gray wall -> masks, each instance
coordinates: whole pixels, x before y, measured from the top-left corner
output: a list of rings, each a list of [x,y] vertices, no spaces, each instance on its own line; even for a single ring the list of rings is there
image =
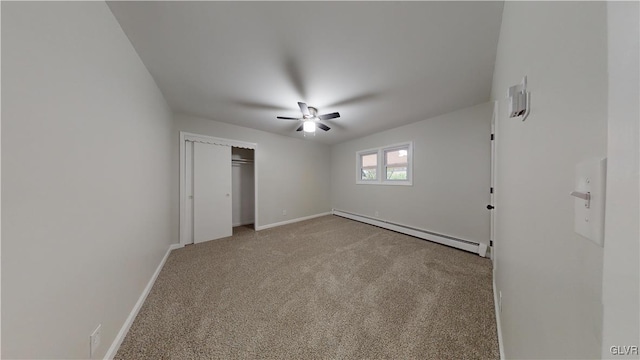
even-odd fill
[[[160,92],[105,3],[99,2],[2,2],[2,358],[89,358],[89,334],[102,322],[102,341],[96,357],[103,357],[171,243],[178,242],[169,224],[173,171],[170,167],[172,115]]]
[[[494,267],[497,290],[502,292],[501,326],[506,358],[599,358],[601,353],[601,290],[603,249],[591,241],[574,233],[574,200],[569,194],[574,188],[575,164],[590,158],[606,156],[607,128],[607,44],[606,3],[600,2],[505,2],[492,91],[493,99],[498,100],[496,212],[497,218]],[[532,102],[531,113],[526,121],[506,118],[506,94],[508,87],[519,83],[527,74]]]
[[[257,143],[254,168],[257,173],[258,189],[256,196],[258,202],[257,225],[262,226],[330,211],[330,150],[329,146],[302,139],[287,137],[189,115],[176,114],[172,142],[175,155],[179,151],[179,132],[183,131],[234,140]],[[178,218],[178,203],[179,193],[177,185],[174,192],[174,208],[175,218]],[[177,155],[174,159],[174,177],[179,177]],[[287,214],[283,215],[282,210],[286,210]]]
[[[485,206],[489,203],[490,171],[490,138],[493,103],[485,103],[333,146],[331,159],[332,169],[332,207],[337,209],[373,217],[377,210],[381,219],[460,238],[489,244],[490,215]],[[400,143],[407,141],[414,141],[413,186],[369,185],[356,184],[356,151]]]
[[[607,194],[603,274],[603,335],[602,358],[624,358],[611,352],[611,346],[638,345],[640,316],[639,305],[640,267],[639,195],[640,125],[640,80],[639,67],[640,41],[639,37],[640,25],[640,4],[636,2],[608,2],[607,6],[608,26],[608,67],[609,73],[608,120],[608,163]]]

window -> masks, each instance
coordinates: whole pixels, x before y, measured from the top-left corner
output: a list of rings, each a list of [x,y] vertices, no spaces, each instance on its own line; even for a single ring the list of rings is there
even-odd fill
[[[377,175],[377,152],[373,153],[367,154],[360,154],[360,180],[365,181],[374,181],[378,180]]]
[[[364,150],[357,152],[357,174],[356,183],[361,184],[398,185],[412,185],[412,142],[405,143],[387,146],[375,149]]]
[[[384,152],[386,180],[393,181],[402,180],[406,181],[408,173],[408,150],[407,146],[402,148],[385,150]]]

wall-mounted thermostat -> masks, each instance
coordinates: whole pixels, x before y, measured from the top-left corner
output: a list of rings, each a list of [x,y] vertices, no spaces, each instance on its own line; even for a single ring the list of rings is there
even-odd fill
[[[512,86],[508,90],[507,96],[509,105],[508,113],[510,118],[519,117],[521,116],[523,122],[526,119],[530,112],[530,94],[527,90],[527,77],[525,76],[520,84]]]

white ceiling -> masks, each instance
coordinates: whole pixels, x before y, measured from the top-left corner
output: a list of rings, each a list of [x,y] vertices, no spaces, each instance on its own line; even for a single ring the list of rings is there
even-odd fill
[[[428,118],[489,100],[503,2],[155,2],[110,2],[109,6],[175,112],[190,114],[289,136],[302,137],[296,121],[277,120],[276,115],[299,117],[298,100],[317,107],[320,114],[339,111],[342,117],[324,122],[332,128],[329,132],[318,131],[314,140],[329,144],[333,144]]]

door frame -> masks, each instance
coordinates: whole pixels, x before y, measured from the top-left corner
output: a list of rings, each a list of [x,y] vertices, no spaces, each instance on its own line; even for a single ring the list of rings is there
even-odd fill
[[[492,190],[490,196],[490,204],[494,207],[490,213],[490,230],[491,258],[495,264],[497,256],[496,253],[496,233],[497,211],[496,202],[497,204],[497,189],[496,184],[498,167],[497,169],[497,151],[498,143],[497,145],[498,137],[498,120],[499,102],[494,100],[493,105],[493,112],[491,124],[491,176],[490,185]]]
[[[186,142],[188,141],[244,148],[254,150],[254,218],[255,222],[254,227],[258,229],[258,157],[257,155],[258,147],[257,143],[253,143],[214,137],[211,136],[180,131],[179,158],[179,202],[180,206],[179,221],[179,244],[183,246],[187,245],[186,232],[186,153]]]

